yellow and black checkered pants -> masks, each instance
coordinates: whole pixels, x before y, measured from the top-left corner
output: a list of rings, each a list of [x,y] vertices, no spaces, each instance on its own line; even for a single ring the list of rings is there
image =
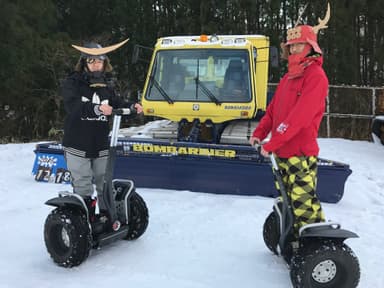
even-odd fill
[[[317,172],[317,157],[313,156],[307,157],[304,156],[300,157],[295,156],[288,158],[280,158],[276,157],[277,162],[282,175],[284,185],[293,210],[293,213],[295,217],[294,229],[297,234],[299,228],[306,224],[326,221],[323,213],[320,202],[316,194]],[[279,190],[277,181],[275,181],[277,189]]]

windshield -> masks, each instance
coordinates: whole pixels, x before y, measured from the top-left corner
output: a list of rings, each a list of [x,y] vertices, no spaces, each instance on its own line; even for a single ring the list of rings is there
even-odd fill
[[[251,100],[250,89],[249,60],[248,51],[236,49],[231,50],[207,49],[196,49],[184,50],[164,50],[157,53],[147,91],[145,97],[148,100],[156,100],[169,101],[168,96],[172,101],[213,102],[217,104],[223,102],[248,102]]]

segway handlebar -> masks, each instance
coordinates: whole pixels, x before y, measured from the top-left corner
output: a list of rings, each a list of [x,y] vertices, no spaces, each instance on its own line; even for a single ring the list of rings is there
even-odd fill
[[[279,168],[276,161],[274,154],[271,152],[268,153],[268,154],[272,164],[273,169],[277,171],[279,170]],[[261,156],[264,156],[262,155],[261,154],[261,150],[262,144],[265,144],[263,143],[255,143],[254,146],[257,151],[258,151]]]
[[[277,171],[279,170],[278,163],[277,165],[276,159],[273,153],[269,153],[269,156],[272,163],[273,169]]]
[[[112,110],[112,114],[115,115],[121,116],[128,115],[132,115],[137,114],[137,111],[133,104],[130,108],[117,108]]]
[[[113,117],[114,115],[112,128],[111,135],[110,147],[116,147],[117,145],[118,135],[120,127],[121,120],[121,116],[128,115],[132,115],[136,113],[137,113],[137,111],[134,106],[133,104],[130,108],[117,108],[112,110]]]

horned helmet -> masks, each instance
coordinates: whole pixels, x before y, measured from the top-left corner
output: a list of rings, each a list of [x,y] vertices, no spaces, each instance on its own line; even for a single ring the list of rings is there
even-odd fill
[[[84,47],[75,45],[72,45],[72,47],[81,52],[80,58],[74,70],[81,71],[87,66],[85,64],[87,60],[97,59],[104,60],[104,68],[105,72],[112,72],[112,67],[110,63],[108,58],[107,53],[111,52],[117,49],[126,43],[129,39],[128,39],[116,44],[106,47],[102,47],[99,43],[91,42],[84,44]]]
[[[287,41],[282,46],[286,53],[289,45],[296,43],[307,43],[311,45],[313,49],[316,53],[322,54],[322,51],[318,44],[317,39],[317,35],[319,30],[323,29],[328,28],[327,24],[330,18],[330,4],[328,3],[327,7],[327,11],[324,19],[318,18],[318,25],[314,26],[307,25],[294,25],[296,26],[287,30]],[[300,15],[299,18],[296,24],[300,21]],[[283,55],[287,58],[288,55]]]

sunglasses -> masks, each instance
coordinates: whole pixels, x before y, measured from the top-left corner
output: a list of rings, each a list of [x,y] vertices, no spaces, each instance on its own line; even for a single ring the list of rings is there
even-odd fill
[[[103,59],[91,58],[87,58],[86,61],[87,64],[99,64],[104,62],[104,61]]]

